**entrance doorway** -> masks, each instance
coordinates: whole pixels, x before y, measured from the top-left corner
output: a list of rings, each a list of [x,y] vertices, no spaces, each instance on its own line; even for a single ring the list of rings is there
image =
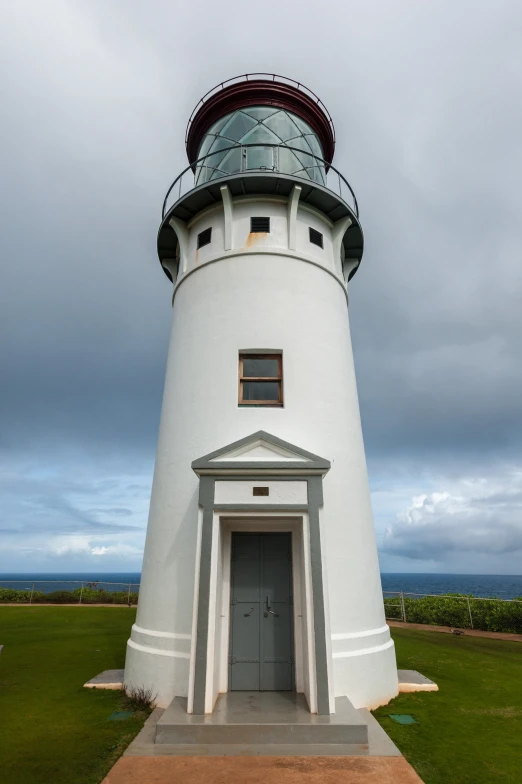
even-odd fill
[[[286,532],[260,533],[232,532],[230,641],[229,656],[229,689],[233,691],[290,691],[294,689],[293,610],[292,581],[292,547],[291,534]]]

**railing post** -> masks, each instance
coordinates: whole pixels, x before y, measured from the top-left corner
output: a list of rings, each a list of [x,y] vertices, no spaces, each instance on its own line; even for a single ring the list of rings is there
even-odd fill
[[[82,602],[83,589],[84,585],[82,581],[81,587],[79,599],[79,603],[83,603]]]
[[[472,613],[471,609],[470,598],[469,597],[465,597],[467,598],[468,612],[469,612],[470,624],[471,629],[475,628],[474,627],[473,624]]]
[[[403,622],[406,622],[406,611],[405,609],[404,594],[402,590],[400,593],[402,617]]]
[[[34,584],[33,582],[30,597],[30,602],[29,602],[31,605],[33,596],[34,590]]]
[[[131,584],[129,584],[128,589],[128,605],[130,608],[131,604],[130,598],[131,588]]]

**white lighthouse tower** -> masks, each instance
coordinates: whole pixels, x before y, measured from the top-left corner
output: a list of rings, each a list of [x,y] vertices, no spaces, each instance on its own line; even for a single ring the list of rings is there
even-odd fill
[[[158,240],[159,259],[173,286],[172,327],[137,618],[127,645],[125,685],[152,689],[160,706],[168,706],[174,698],[186,698],[187,713],[211,714],[220,694],[234,692],[301,692],[311,713],[334,714],[338,697],[347,697],[356,708],[383,705],[398,692],[395,654],[384,614],[348,319],[348,284],[362,262],[363,238],[354,191],[332,164],[335,142],[333,122],[320,100],[300,84],[277,76],[261,74],[242,77],[220,85],[201,100],[188,123],[186,143],[190,166],[175,180],[165,200]]]

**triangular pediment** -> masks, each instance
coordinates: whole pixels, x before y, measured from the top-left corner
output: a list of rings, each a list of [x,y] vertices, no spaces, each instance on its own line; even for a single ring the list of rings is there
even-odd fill
[[[279,461],[283,462],[288,461],[294,462],[296,461],[309,462],[309,458],[303,456],[303,455],[280,446],[261,438],[243,446],[221,454],[214,458],[209,462],[238,461]]]
[[[251,469],[312,471],[324,473],[330,468],[330,462],[295,445],[291,444],[263,431],[259,431],[247,437],[227,445],[194,461],[192,466],[196,473],[217,473],[221,468],[230,471],[243,471]]]

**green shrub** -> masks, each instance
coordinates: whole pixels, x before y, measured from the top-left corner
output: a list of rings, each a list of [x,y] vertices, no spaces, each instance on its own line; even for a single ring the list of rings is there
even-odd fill
[[[463,594],[451,594],[447,596],[429,596],[418,598],[404,597],[404,609],[407,622],[432,625],[448,626],[462,628],[471,628],[471,624],[467,596]],[[473,628],[488,631],[506,632],[522,634],[522,603],[513,602],[497,599],[488,600],[475,599],[470,596],[470,605],[473,622]],[[399,596],[390,598],[386,597],[384,601],[387,618],[392,619],[402,620],[401,601]]]
[[[84,586],[83,590],[77,587],[73,592],[78,602],[81,595],[81,603],[92,604],[128,604],[130,598],[130,604],[137,604],[138,600],[138,593],[131,593],[129,598],[128,591],[119,591],[113,592],[101,589]]]
[[[68,603],[75,603],[77,600],[73,592],[65,590],[58,590],[43,595],[43,597],[39,601],[41,602],[57,604]],[[34,596],[33,599],[34,602]]]
[[[114,604],[125,605],[130,604],[137,605],[139,596],[137,592],[119,591],[115,592],[84,586],[83,589],[79,587],[71,591],[59,590],[46,593],[38,590],[32,591],[32,599],[30,589],[22,589],[0,588],[0,603],[40,603],[58,604],[69,603],[79,603],[81,595],[81,602],[87,604]]]
[[[0,587],[0,602],[26,603],[30,601],[31,595],[31,590],[4,588]],[[38,601],[38,597],[45,595],[40,591],[34,591],[33,594],[32,601]]]

